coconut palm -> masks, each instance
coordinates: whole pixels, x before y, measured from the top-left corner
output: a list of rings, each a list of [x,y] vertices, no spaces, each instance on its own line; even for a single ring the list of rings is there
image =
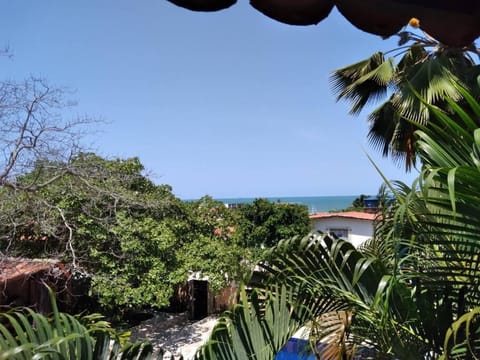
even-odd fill
[[[427,104],[433,104],[448,112],[450,109],[443,99],[447,97],[458,102],[462,100],[462,95],[453,84],[461,82],[478,100],[480,94],[477,77],[480,73],[480,66],[472,59],[472,54],[479,54],[474,46],[459,48],[445,46],[426,34],[422,36],[406,31],[399,33],[399,48],[387,53],[377,52],[367,59],[334,71],[331,77],[332,87],[338,98],[349,101],[352,105],[349,113],[358,115],[366,105],[384,100],[382,104],[372,111],[368,117],[369,127],[368,137],[372,145],[381,151],[384,156],[391,156],[395,161],[404,160],[407,171],[415,162],[414,134],[418,127],[417,124],[426,125],[433,120]],[[425,103],[421,101],[415,92],[420,94]]]

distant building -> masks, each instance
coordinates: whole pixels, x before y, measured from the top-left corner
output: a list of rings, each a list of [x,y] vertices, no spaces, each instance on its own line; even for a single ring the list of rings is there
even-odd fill
[[[311,222],[313,226],[313,230],[333,234],[350,242],[356,247],[365,241],[373,237],[374,223],[376,216],[374,213],[361,212],[355,211],[349,211],[347,212],[321,213],[313,214],[309,216]]]
[[[379,205],[379,201],[380,201],[378,197],[368,197],[364,199],[364,211],[370,213],[376,213],[378,210]]]
[[[243,203],[224,203],[227,208],[230,209],[234,209],[241,208],[239,207],[246,205]]]

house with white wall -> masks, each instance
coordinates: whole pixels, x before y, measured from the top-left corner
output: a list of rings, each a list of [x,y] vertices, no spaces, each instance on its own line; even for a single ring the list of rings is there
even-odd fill
[[[353,211],[349,211],[345,212],[323,213],[317,213],[309,216],[314,231],[320,231],[324,233],[333,233],[337,236],[351,242],[354,246],[358,246],[366,240],[373,237],[374,223],[376,215],[373,213]]]

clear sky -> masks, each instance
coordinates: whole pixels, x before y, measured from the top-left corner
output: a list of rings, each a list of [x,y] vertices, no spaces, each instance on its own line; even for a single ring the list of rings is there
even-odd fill
[[[396,39],[386,40],[357,30],[335,11],[317,26],[295,27],[279,23],[256,11],[244,0],[226,10],[215,13],[195,13],[175,6],[165,0],[90,0],[76,1],[54,0],[4,0],[0,8],[0,44],[9,45],[13,59],[0,59],[3,78],[19,80],[32,75],[46,78],[50,83],[75,90],[74,98],[78,101],[76,113],[106,120],[108,124],[100,126],[94,139],[96,152],[105,157],[138,157],[152,174],[155,182],[171,184],[175,194],[183,199],[197,198],[207,194],[216,197],[265,197],[375,194],[382,180],[367,158],[368,153],[388,178],[411,182],[415,174],[405,174],[402,168],[381,157],[366,141],[368,111],[355,118],[348,114],[348,103],[336,102],[329,83],[329,76],[332,70],[366,58],[376,50],[387,50],[395,47]]]

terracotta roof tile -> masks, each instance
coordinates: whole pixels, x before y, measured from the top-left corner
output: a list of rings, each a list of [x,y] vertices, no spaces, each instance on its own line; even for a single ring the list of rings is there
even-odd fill
[[[310,215],[309,217],[311,220],[315,219],[336,218],[334,217],[347,218],[363,220],[367,220],[374,221],[377,215],[373,213],[369,213],[356,211],[348,211],[346,212],[324,213],[318,213]]]

